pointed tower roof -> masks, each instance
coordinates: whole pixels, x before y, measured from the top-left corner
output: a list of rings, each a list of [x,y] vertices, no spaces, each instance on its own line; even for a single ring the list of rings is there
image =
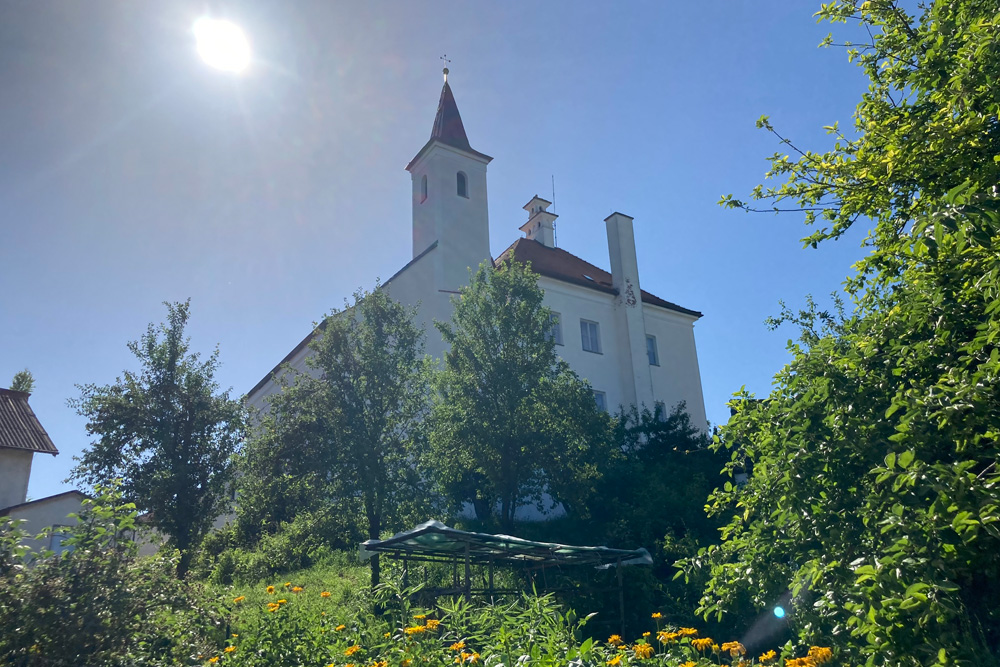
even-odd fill
[[[409,170],[435,142],[460,150],[489,162],[493,158],[473,149],[470,144],[451,88],[447,80],[448,71],[446,67],[444,71],[445,78],[430,138],[424,146],[410,162],[405,169]]]

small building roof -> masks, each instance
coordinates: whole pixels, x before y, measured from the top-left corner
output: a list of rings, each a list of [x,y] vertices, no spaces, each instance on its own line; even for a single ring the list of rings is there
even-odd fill
[[[49,496],[21,503],[15,505],[0,509],[0,516],[4,516],[8,515],[12,512],[39,505],[67,497],[74,496],[78,496],[81,502],[85,499],[90,498],[90,496],[78,490],[71,490]]]
[[[29,393],[0,388],[0,448],[12,449],[57,455],[58,450],[28,404]]]
[[[611,294],[618,294],[612,283],[612,277],[610,273],[560,248],[548,247],[534,239],[520,238],[504,251],[496,260],[496,265],[507,259],[523,263],[530,262],[532,271],[547,277]],[[665,300],[641,289],[642,303],[664,308],[698,318],[702,317],[702,313],[681,306]]]
[[[577,546],[528,540],[512,536],[464,531],[452,528],[436,520],[430,520],[410,530],[401,532],[385,540],[368,540],[362,544],[362,556],[367,558],[377,553],[384,553],[391,556],[416,560],[450,561],[467,557],[471,563],[515,564],[532,566],[553,565],[590,565],[594,566],[627,565],[652,565],[651,555],[644,549],[627,550],[598,546]]]

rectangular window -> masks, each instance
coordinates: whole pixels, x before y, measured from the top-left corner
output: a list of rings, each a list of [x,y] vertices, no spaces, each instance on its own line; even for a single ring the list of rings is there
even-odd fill
[[[550,328],[546,338],[549,340],[553,340],[556,345],[562,345],[564,344],[561,326],[561,314],[554,312],[550,314]]]
[[[586,351],[600,354],[601,350],[599,334],[599,327],[598,323],[581,319],[580,324],[583,351]]]
[[[647,354],[650,366],[659,366],[659,363],[655,336],[647,335],[646,340]]]
[[[606,393],[604,392],[594,390],[593,393],[595,402],[598,408],[603,411],[607,412],[607,406]]]
[[[658,420],[662,422],[667,420],[666,408],[664,403],[660,401],[656,401],[654,407],[655,415]]]

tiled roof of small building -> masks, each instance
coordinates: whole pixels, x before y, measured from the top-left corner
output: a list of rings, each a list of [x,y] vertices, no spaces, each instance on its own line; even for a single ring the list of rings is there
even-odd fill
[[[0,388],[0,448],[15,449],[57,455],[58,451],[28,404],[29,393]]]
[[[509,258],[522,263],[530,262],[532,271],[547,277],[611,294],[617,294],[617,290],[613,287],[611,274],[560,248],[548,247],[533,239],[519,238],[496,259],[497,264]],[[673,304],[642,289],[641,296],[643,303],[664,308],[700,318],[702,313]]]

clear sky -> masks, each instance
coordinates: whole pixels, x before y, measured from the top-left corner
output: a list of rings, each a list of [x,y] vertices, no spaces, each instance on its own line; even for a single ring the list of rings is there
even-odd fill
[[[450,57],[451,83],[473,148],[495,157],[489,168],[491,244],[495,256],[519,236],[524,204],[536,193],[550,200],[554,175],[559,247],[608,269],[604,217],[616,210],[634,217],[641,285],[652,293],[705,314],[695,328],[706,406],[712,424],[727,420],[726,400],[741,386],[766,395],[773,375],[788,358],[784,347],[794,331],[767,332],[763,322],[784,300],[793,307],[837,289],[860,254],[863,231],[815,251],[800,248],[807,231],[797,216],[748,215],[716,206],[721,193],[743,196],[764,177],[767,156],[783,147],[753,124],[765,112],[780,131],[804,146],[820,150],[831,143],[822,127],[838,120],[847,125],[866,82],[840,49],[817,49],[830,27],[811,18],[819,3],[783,0],[704,0],[700,2],[353,2],[148,2],[35,0],[5,4],[0,38],[0,387],[25,366],[37,379],[30,403],[61,452],[58,457],[36,455],[28,496],[38,498],[71,488],[63,481],[88,439],[84,420],[65,404],[80,383],[112,383],[123,369],[137,367],[125,345],[167,314],[162,302],[192,298],[192,347],[205,353],[220,347],[219,384],[243,395],[309,332],[312,323],[358,288],[391,276],[411,258],[410,183],[404,166],[429,137],[441,85],[441,54]],[[208,8],[244,27],[255,59],[240,77],[211,70],[196,56],[191,25]]]

